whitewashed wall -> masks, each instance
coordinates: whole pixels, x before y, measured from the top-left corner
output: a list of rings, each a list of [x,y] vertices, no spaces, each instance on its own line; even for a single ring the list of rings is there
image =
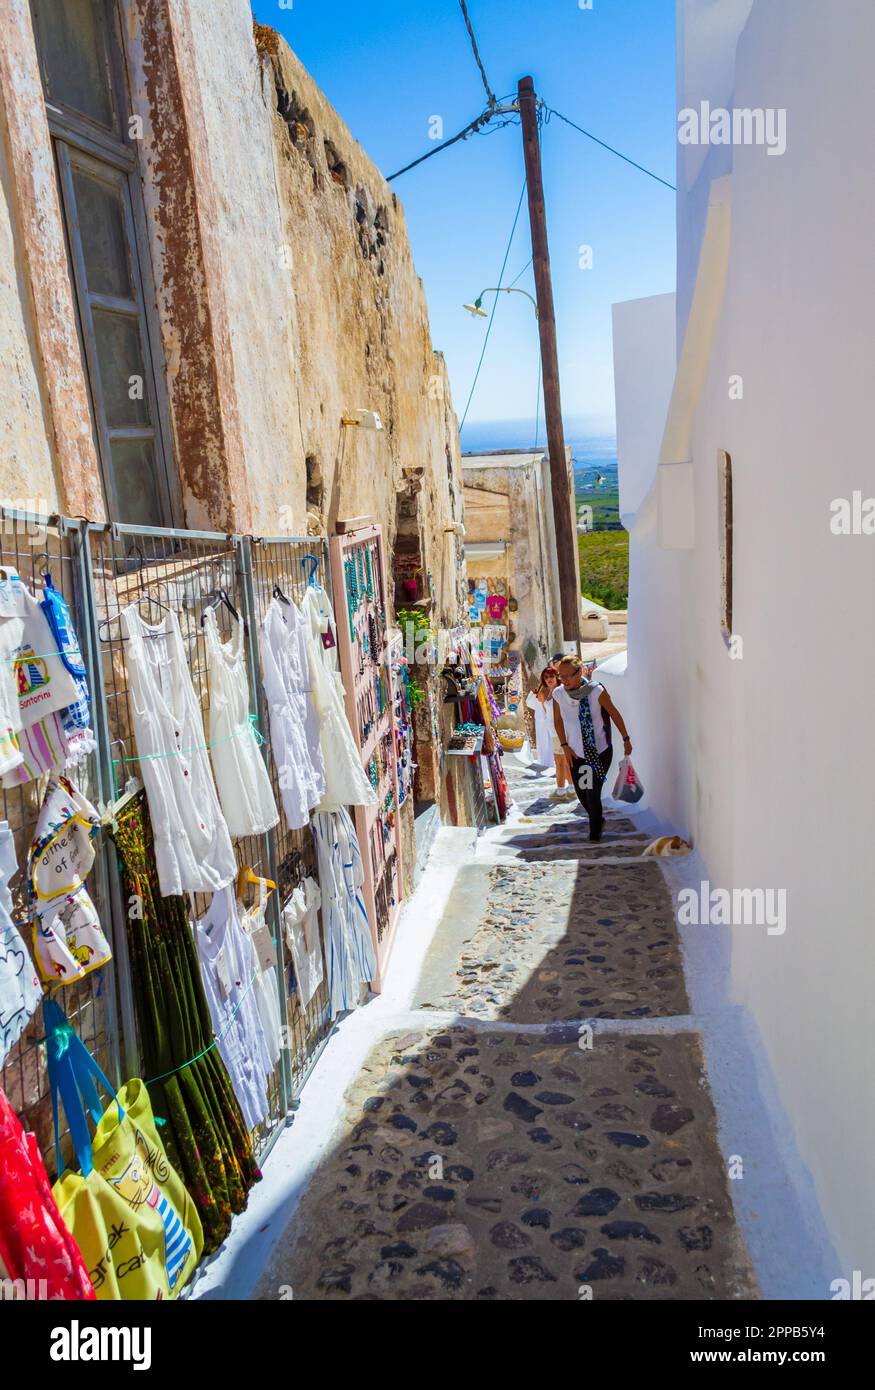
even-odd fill
[[[679,324],[689,314],[712,173],[730,170],[731,241],[723,306],[712,338],[705,381],[691,423],[696,533],[690,551],[658,550],[654,494],[638,508],[633,522],[629,670],[614,693],[625,702],[654,810],[696,841],[715,887],[787,888],[789,925],[783,937],[740,926],[732,931],[730,998],[748,1010],[840,1262],[834,1277],[875,1276],[875,1210],[870,1171],[875,1144],[875,1056],[869,1024],[875,992],[875,865],[871,779],[875,765],[873,601],[875,597],[875,536],[833,536],[829,503],[856,491],[875,496],[870,407],[875,346],[875,264],[871,252],[875,183],[868,155],[875,7],[866,0],[796,0],[792,8],[756,0],[738,41],[732,88],[736,105],[786,107],[788,148],[781,158],[744,146],[693,169],[679,160]],[[734,459],[735,631],[743,640],[743,660],[731,661],[720,633],[717,453],[724,448]],[[726,71],[737,33],[714,24],[714,5],[681,0],[682,55],[696,53],[698,98],[704,95],[702,73],[718,74],[713,104],[727,101]],[[729,377],[743,380],[743,400],[730,400]],[[685,104],[689,80],[681,67],[678,105]]]

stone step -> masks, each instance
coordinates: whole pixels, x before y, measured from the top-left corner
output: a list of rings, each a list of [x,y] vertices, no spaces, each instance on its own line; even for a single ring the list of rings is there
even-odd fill
[[[597,1033],[590,1048],[455,1026],[388,1035],[372,1051],[350,1091],[333,1147],[328,1147],[292,1224],[275,1249],[255,1296],[275,1301],[279,1287],[291,1285],[296,1300],[633,1300],[737,1300],[757,1297],[756,1283],[735,1225],[699,1039],[695,1033],[638,1037]]]

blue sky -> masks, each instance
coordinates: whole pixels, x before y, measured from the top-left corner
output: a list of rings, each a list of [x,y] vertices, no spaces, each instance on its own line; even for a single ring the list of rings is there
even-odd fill
[[[557,317],[564,414],[596,429],[612,420],[611,303],[667,291],[674,289],[675,200],[671,192],[554,119],[543,133],[543,162]],[[532,74],[538,94],[554,108],[672,183],[675,179],[674,0],[593,0],[592,10],[580,9],[577,0],[467,0],[489,80],[499,98],[514,91],[519,77]],[[378,167],[388,175],[431,148],[429,119],[440,115],[446,139],[474,118],[486,101],[457,0],[292,0],[253,0],[256,18],[280,30]],[[416,264],[428,296],[433,342],[447,357],[457,414],[464,411],[487,325],[460,308],[486,286],[496,284],[525,176],[519,127],[513,126],[457,144],[392,184],[405,206]],[[523,297],[502,296],[468,421],[533,418],[537,383],[537,324]],[[527,211],[523,205],[505,279],[512,279],[531,256]],[[579,269],[579,247],[592,246],[592,269]],[[518,285],[533,289],[530,270]]]

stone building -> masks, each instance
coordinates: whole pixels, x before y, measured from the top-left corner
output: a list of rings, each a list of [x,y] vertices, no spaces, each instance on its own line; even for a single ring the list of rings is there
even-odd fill
[[[506,450],[487,455],[465,454],[462,459],[465,508],[465,551],[469,586],[497,579],[506,586],[509,648],[520,652],[530,672],[540,669],[563,646],[559,579],[549,460],[545,452]],[[568,475],[568,506],[575,524],[576,520],[571,450],[567,451]],[[580,589],[578,560],[575,552],[578,594]]]
[[[0,50],[0,498],[31,510],[124,522],[257,534],[331,534],[342,521],[365,516],[382,524],[390,557],[398,536],[401,578],[415,578],[435,630],[459,624],[464,596],[464,557],[459,531],[463,506],[458,436],[443,360],[432,348],[425,296],[413,263],[402,205],[279,35],[253,24],[247,0],[6,0]],[[418,746],[424,797],[446,801],[445,782],[430,738]],[[362,428],[361,411],[379,414],[383,429]]]

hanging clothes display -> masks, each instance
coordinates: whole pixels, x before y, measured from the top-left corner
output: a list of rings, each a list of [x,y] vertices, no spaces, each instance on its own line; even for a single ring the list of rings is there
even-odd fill
[[[111,957],[110,946],[104,935],[95,905],[84,885],[95,858],[94,840],[101,828],[97,811],[67,778],[53,776],[48,782],[28,862],[28,899],[33,922],[33,947],[37,966],[45,983],[68,984],[105,964]]]
[[[221,810],[207,752],[201,710],[191,680],[178,618],[172,610],[158,627],[147,625],[133,603],[119,615],[128,641],[127,660],[137,748],[152,820],[160,891],[163,896],[215,891],[231,882],[236,873],[236,862],[228,828]]]
[[[303,1009],[307,1007],[324,978],[322,942],[319,927],[319,909],[322,900],[319,884],[309,875],[294,891],[282,912],[284,935],[292,957],[300,1004]]]
[[[284,811],[289,828],[295,830],[307,825],[311,811],[318,806],[326,792],[326,770],[320,738],[320,720],[312,698],[313,675],[308,649],[306,624],[296,605],[273,596],[260,629],[260,651],[265,695],[268,704],[273,756],[278,771]]]
[[[23,939],[14,925],[12,896],[8,884],[18,871],[13,835],[7,821],[0,824],[0,1067],[19,1037],[42,997],[40,983]]]
[[[70,761],[79,762],[97,747],[91,727],[91,706],[86,671],[66,598],[54,586],[51,573],[47,572],[43,575],[43,595],[40,606],[46,618],[63,664],[73,679],[79,692],[79,699],[65,709],[62,718],[64,732],[68,742]]]
[[[249,688],[243,649],[243,623],[237,620],[230,642],[221,643],[215,611],[208,607],[203,616],[209,675],[210,702],[209,719],[209,742],[219,799],[231,836],[236,837],[261,834],[277,824],[279,817],[266,766],[258,746],[249,709]]]
[[[377,965],[367,914],[361,892],[364,874],[356,831],[348,812],[343,808],[334,813],[314,814],[312,825],[317,854],[322,902],[331,1017],[357,1006],[363,986],[375,977]]]
[[[72,758],[81,755],[71,747],[64,728],[64,711],[79,702],[81,690],[65,665],[46,613],[16,572],[4,567],[4,578],[0,585],[0,663],[4,669],[0,700],[3,712],[0,749],[0,781],[5,788],[21,785],[51,770],[62,770]],[[9,672],[13,673],[17,713],[9,710]]]
[[[267,1080],[274,1067],[258,1003],[260,968],[252,938],[242,930],[232,889],[227,888],[214,895],[208,912],[193,924],[205,991],[219,1052],[224,1062],[248,1129],[252,1130],[265,1121],[269,1109]]]
[[[280,1010],[279,984],[276,966],[276,955],[266,917],[266,904],[269,896],[268,883],[260,877],[257,881],[259,895],[254,905],[247,907],[238,896],[236,905],[241,928],[253,942],[260,969],[255,991],[272,1070],[278,1063],[283,1043],[283,1023]]]
[[[22,724],[14,662],[14,654],[21,641],[22,623],[17,617],[7,615],[3,608],[2,597],[6,584],[0,582],[0,779],[5,779],[8,774],[21,766],[23,759],[18,736],[22,729]]]
[[[34,1133],[25,1132],[4,1093],[0,1089],[0,1265],[9,1279],[33,1281],[34,1297],[43,1299],[94,1300],[95,1294],[85,1261],[58,1209]]]
[[[152,829],[143,790],[120,809],[110,831],[120,854],[124,893],[129,904],[128,939],[143,1068],[156,1112],[166,1120],[161,1139],[194,1202],[203,1225],[206,1251],[214,1250],[229,1233],[232,1212],[243,1211],[248,1190],[260,1176],[249,1136],[224,1064],[213,1042],[213,1029],[184,898],[160,895]]]
[[[321,744],[325,762],[325,791],[317,809],[327,813],[349,805],[374,805],[377,800],[376,793],[361,764],[361,757],[349,725],[335,642],[325,643],[323,637],[336,631],[336,620],[327,593],[321,586],[309,585],[305,593],[301,610],[306,624],[308,649],[313,680],[313,703],[319,716]]]

